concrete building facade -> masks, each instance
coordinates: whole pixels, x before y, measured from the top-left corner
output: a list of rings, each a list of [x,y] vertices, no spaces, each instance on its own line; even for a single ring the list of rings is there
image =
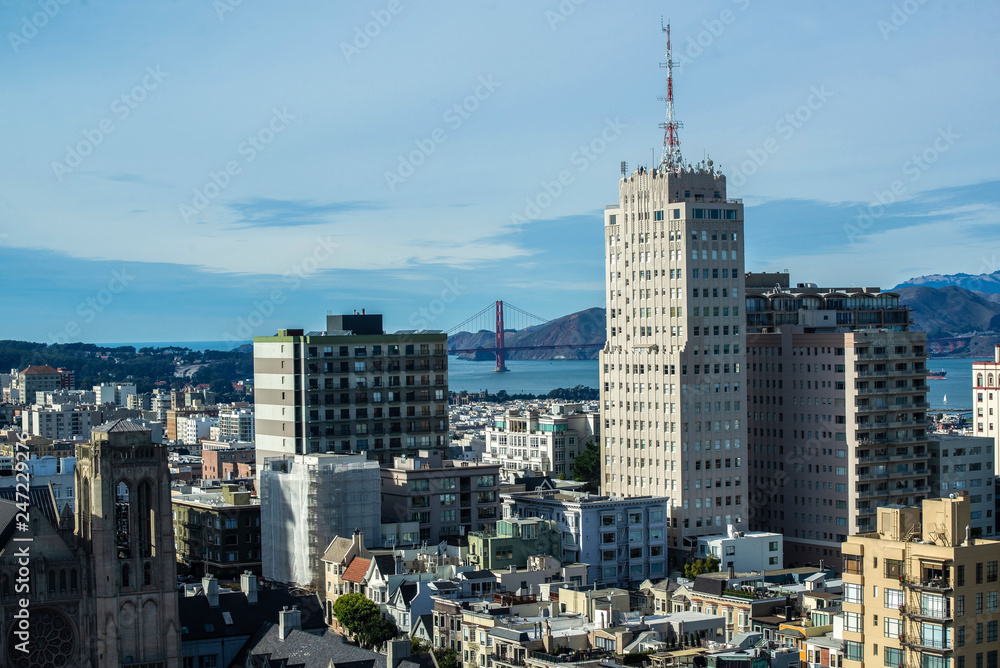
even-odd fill
[[[55,369],[48,365],[31,365],[16,374],[16,390],[17,398],[11,397],[17,402],[24,404],[37,403],[36,393],[41,392],[64,389],[70,390],[75,389],[75,372],[64,368]]]
[[[499,514],[499,466],[492,464],[476,464],[463,461],[445,460],[439,450],[423,450],[412,456],[402,455],[395,458],[391,466],[381,467],[382,518],[384,522],[419,522],[419,539],[435,543],[445,539],[466,536],[471,532],[492,528]]]
[[[719,559],[719,571],[728,571],[730,567],[739,572],[763,572],[783,569],[783,537],[781,533],[746,531],[737,531],[730,527],[726,534],[699,537],[697,554],[701,559],[710,555]]]
[[[923,499],[920,507],[879,507],[876,531],[850,536],[844,546],[844,668],[858,668],[871,665],[970,668],[996,665],[1000,646],[998,601],[998,564],[1000,541],[971,538],[966,532],[971,518],[968,498]]]
[[[670,500],[666,497],[613,497],[558,490],[541,490],[532,492],[519,492],[502,495],[504,519],[532,517],[556,521],[561,533],[561,554],[553,554],[563,563],[589,563],[588,581],[600,584],[622,586],[641,583],[645,579],[660,579],[667,576],[668,550],[668,525]]]
[[[490,427],[486,428],[484,462],[497,465],[506,470],[530,470],[555,476],[562,475],[572,478],[575,457],[589,444],[599,440],[600,428],[600,415],[584,412],[579,404],[556,404],[546,413],[530,410],[523,413],[517,409],[510,409]]]
[[[839,547],[851,533],[873,531],[878,506],[915,504],[930,493],[926,424],[926,338],[923,332],[909,331],[909,310],[899,303],[898,295],[873,288],[822,288],[806,283],[791,289],[787,273],[746,275],[746,295],[750,482],[749,486],[751,529],[784,533],[785,565],[839,563]]]
[[[235,485],[223,485],[220,489],[206,490],[193,489],[186,493],[176,494],[171,497],[174,519],[174,540],[178,562],[186,565],[194,576],[210,574],[221,580],[236,581],[244,571],[251,571],[256,575],[261,575],[261,509],[258,501],[250,492]]]
[[[967,496],[970,504],[970,535],[975,538],[995,536],[995,498],[994,441],[990,438],[934,434],[929,444],[930,464],[930,474],[929,478],[932,494],[946,497],[954,494]]]
[[[128,407],[128,397],[137,395],[137,390],[135,384],[127,383],[103,383],[92,387],[95,395],[95,401],[98,405],[109,404],[114,404],[125,407]]]
[[[708,162],[674,171],[639,169],[619,181],[619,202],[605,209],[607,344],[601,353],[602,461],[602,491],[617,496],[669,496],[672,501],[667,529],[672,550],[693,551],[698,535],[711,535],[730,524],[745,528],[746,425],[745,334],[743,320],[743,204],[727,198],[725,177]],[[695,468],[695,463],[708,458],[728,463],[728,468],[708,474]]]
[[[209,438],[212,427],[217,425],[218,418],[202,415],[177,416],[177,442],[189,445],[196,445],[200,440]]]
[[[976,436],[988,437],[994,439],[994,471],[1000,471],[1000,439],[1000,391],[1000,344],[994,348],[994,359],[987,361],[973,361],[972,366],[972,380],[973,384],[972,397],[974,432]]]
[[[60,440],[89,439],[91,435],[91,424],[92,412],[89,407],[83,407],[72,404],[65,405],[41,406],[35,405],[24,409],[21,414],[21,427],[25,433],[49,439]]]
[[[560,558],[562,553],[561,542],[561,533],[555,521],[536,518],[510,518],[498,520],[494,530],[473,532],[469,536],[469,560],[480,569],[490,570],[526,567],[529,557],[535,555],[543,555]]]
[[[254,411],[250,408],[227,410],[220,411],[218,418],[219,440],[230,441],[254,441]]]
[[[276,336],[254,338],[255,430],[259,464],[266,457],[295,454],[360,452],[382,463],[391,462],[393,456],[434,447],[446,447],[449,432],[446,334],[438,332],[383,332],[381,315],[357,315],[327,316],[327,331],[280,330]]]

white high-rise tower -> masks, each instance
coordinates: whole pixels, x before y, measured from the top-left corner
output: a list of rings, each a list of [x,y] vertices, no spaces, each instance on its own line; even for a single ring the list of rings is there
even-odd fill
[[[748,501],[746,483],[746,386],[743,275],[743,207],[740,201],[727,199],[725,176],[715,170],[711,159],[692,166],[681,159],[673,111],[672,78],[669,66],[664,158],[652,171],[641,167],[619,181],[619,203],[605,208],[607,312],[607,344],[602,353],[603,484],[605,493],[625,496],[660,495],[671,497],[670,546],[682,550],[695,546],[696,536],[723,533],[729,525],[744,529]]]

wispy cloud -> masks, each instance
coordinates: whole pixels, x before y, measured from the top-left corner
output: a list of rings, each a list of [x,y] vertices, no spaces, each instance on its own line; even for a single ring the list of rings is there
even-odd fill
[[[232,202],[227,205],[239,217],[230,224],[239,229],[296,227],[334,223],[338,214],[381,209],[384,205],[369,201],[350,201],[323,203],[300,200],[287,200],[263,198],[250,198],[240,201]]]

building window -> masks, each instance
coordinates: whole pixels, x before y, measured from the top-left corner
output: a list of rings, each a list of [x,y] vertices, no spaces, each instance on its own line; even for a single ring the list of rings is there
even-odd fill
[[[900,589],[895,589],[887,588],[884,590],[885,598],[885,607],[894,610],[899,610],[903,605],[903,591]]]
[[[925,622],[921,624],[921,644],[927,647],[938,649],[942,649],[950,647],[949,636],[946,626]]]

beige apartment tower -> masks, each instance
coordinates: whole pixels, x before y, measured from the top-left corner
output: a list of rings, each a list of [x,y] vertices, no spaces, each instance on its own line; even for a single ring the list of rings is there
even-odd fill
[[[840,546],[850,534],[874,531],[878,506],[917,504],[931,493],[926,417],[926,341],[924,332],[910,331],[910,313],[896,294],[875,288],[825,288],[806,283],[790,287],[788,273],[746,275],[746,303],[749,452],[749,522],[752,529],[784,533],[786,567],[820,563],[840,567]]]
[[[647,170],[642,167],[620,181],[619,203],[605,208],[607,311],[607,345],[601,353],[603,492],[621,496],[670,496],[669,547],[692,550],[699,535],[717,534],[731,524],[740,529],[745,525],[746,397],[743,310],[743,204],[726,198],[726,178],[708,160],[696,166]]]
[[[1000,613],[998,607],[1000,541],[969,537],[970,506],[967,497],[953,495],[949,498],[923,500],[921,507],[879,507],[877,531],[849,537],[844,546],[844,667],[881,666],[924,668],[985,668],[998,665]]]

